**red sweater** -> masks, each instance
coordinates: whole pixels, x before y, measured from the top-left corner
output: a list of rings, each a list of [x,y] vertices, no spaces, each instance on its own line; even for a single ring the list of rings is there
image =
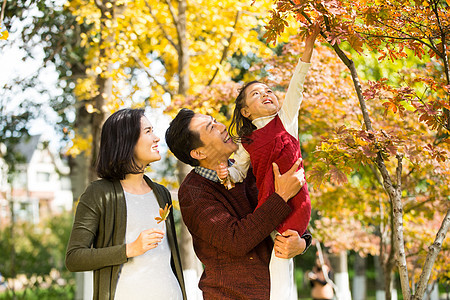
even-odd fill
[[[299,141],[286,131],[278,115],[265,126],[253,132],[249,137],[253,141],[249,144],[242,144],[250,155],[251,164],[256,178],[256,183],[259,191],[258,202],[258,208],[262,205],[274,191],[273,161],[278,164],[281,174],[289,170],[297,159],[301,156]],[[282,233],[288,229],[296,230],[301,235],[305,232],[309,222],[311,213],[311,203],[306,182],[297,195],[290,199],[288,203],[292,210],[291,214],[277,227],[277,231]],[[299,167],[303,168],[303,161]]]
[[[182,217],[193,238],[193,243],[196,254],[204,265],[204,270],[199,283],[204,299],[269,299],[270,291],[270,278],[268,269],[273,243],[269,236],[279,223],[287,217],[291,210],[284,200],[276,194],[270,195],[262,206],[255,210],[257,203],[257,193],[254,176],[250,174],[242,183],[237,183],[234,189],[228,190],[221,184],[207,179],[191,171],[181,185],[178,193]]]

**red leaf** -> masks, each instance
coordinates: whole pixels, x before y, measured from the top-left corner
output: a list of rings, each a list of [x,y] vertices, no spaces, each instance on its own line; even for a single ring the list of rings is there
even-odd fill
[[[348,182],[347,176],[344,173],[334,166],[331,166],[330,171],[330,179],[335,182],[339,184],[343,184]]]

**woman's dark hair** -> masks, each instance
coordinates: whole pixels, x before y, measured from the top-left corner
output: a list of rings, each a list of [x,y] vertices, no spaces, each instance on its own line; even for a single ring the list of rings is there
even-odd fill
[[[110,116],[105,122],[102,127],[100,146],[96,167],[97,174],[100,178],[125,180],[125,174],[138,174],[143,172],[142,166],[138,165],[134,158],[134,152],[135,146],[140,136],[141,128],[141,120],[144,115],[144,109],[121,109]]]
[[[231,123],[228,130],[229,134],[235,141],[243,143],[251,143],[252,141],[249,136],[256,128],[249,119],[243,116],[241,112],[242,108],[246,107],[245,90],[250,86],[257,83],[262,83],[258,81],[252,81],[245,84],[239,91],[239,93],[235,101],[235,106]]]
[[[199,161],[191,157],[190,152],[194,149],[203,146],[203,144],[201,140],[198,132],[190,130],[190,124],[192,119],[195,115],[194,111],[184,108],[179,111],[177,115],[171,122],[166,132],[165,137],[166,143],[173,154],[181,161],[192,166],[199,166]]]

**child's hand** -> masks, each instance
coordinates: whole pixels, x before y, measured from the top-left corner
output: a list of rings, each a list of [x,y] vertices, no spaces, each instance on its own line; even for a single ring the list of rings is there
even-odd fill
[[[220,163],[216,171],[218,176],[220,180],[225,180],[227,178],[228,174],[228,168],[226,164],[224,163]]]
[[[314,45],[315,41],[321,30],[320,24],[319,22],[314,24],[311,28],[311,29],[306,36],[305,41],[305,50],[301,58],[302,62],[310,63],[314,47]]]
[[[228,168],[226,164],[224,163],[220,163],[216,170],[217,174],[221,183],[228,189],[232,189],[234,187],[234,183],[231,182],[230,178],[228,178]]]
[[[306,36],[305,42],[305,46],[307,47],[310,46],[312,47],[317,37],[320,34],[321,28],[319,21],[311,27],[311,29]]]

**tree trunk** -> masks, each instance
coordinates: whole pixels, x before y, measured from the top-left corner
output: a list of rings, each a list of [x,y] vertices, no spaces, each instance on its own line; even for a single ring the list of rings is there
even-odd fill
[[[180,251],[183,267],[183,273],[185,277],[186,290],[188,299],[202,299],[202,294],[198,287],[198,282],[203,269],[201,264],[194,252],[193,247],[192,238],[183,221],[181,222],[180,241]],[[189,48],[186,27],[187,21],[186,16],[187,4],[187,0],[182,0],[178,2],[178,14],[176,19],[173,19],[177,30],[177,39],[178,43],[176,48],[178,55],[178,71],[179,79],[178,94],[181,95],[186,96],[190,85],[189,58]],[[180,185],[187,174],[191,169],[191,167],[179,161],[177,161],[178,180]]]
[[[334,282],[337,287],[337,298],[341,300],[348,300],[352,299],[351,296],[349,284],[349,278],[347,262],[347,251],[342,251],[337,254],[331,255],[330,260],[335,275]]]
[[[10,243],[11,248],[10,253],[10,278],[13,279],[13,284],[9,287],[12,293],[12,300],[18,299],[16,298],[15,287],[16,267],[15,261],[16,263],[15,234],[14,228],[16,224],[15,209],[15,203],[12,197],[13,191],[13,182],[11,181],[8,185],[7,193],[6,194],[6,198],[10,206],[11,218],[11,222],[9,230],[11,245]]]
[[[89,182],[89,168],[90,158],[85,151],[74,157],[69,157],[70,177],[72,194],[73,196],[73,211],[75,212],[79,198],[84,191]],[[80,300],[89,299],[92,295],[93,286],[91,272],[79,272],[75,273],[76,281],[75,300]],[[91,115],[86,111],[85,106],[81,106],[78,110],[74,127],[78,130],[77,134],[82,136],[84,138],[88,138],[88,133],[91,132]]]
[[[406,257],[404,248],[403,227],[402,219],[403,213],[403,209],[401,199],[401,182],[402,156],[398,155],[397,182],[395,188],[393,184],[381,154],[381,152],[378,152],[376,160],[376,164],[382,176],[384,189],[388,195],[393,206],[393,215],[394,225],[393,229],[394,235],[393,245],[396,251],[397,257],[397,261],[401,282],[403,296],[405,300],[410,299],[411,296],[410,291],[408,275],[406,264]],[[363,117],[366,129],[370,131],[373,130],[370,118],[362,92],[362,89],[354,62],[347,57],[337,44],[334,44],[333,47],[335,51],[347,67],[351,74]]]
[[[71,169],[71,178],[73,195],[74,201],[78,201],[78,199],[88,184],[98,178],[95,165],[100,146],[101,128],[108,114],[106,109],[106,105],[112,98],[112,77],[109,75],[112,68],[110,61],[105,70],[97,76],[96,82],[99,88],[97,95],[90,101],[93,107],[93,112],[88,112],[84,106],[78,110],[77,119],[78,134],[85,134],[84,138],[92,137],[90,156],[84,153],[74,158],[69,162]],[[108,8],[106,4],[110,1],[95,1],[96,4],[101,13],[101,35],[99,45],[100,50],[99,55],[100,61],[104,60],[108,62],[107,53],[112,53],[115,41],[112,29],[105,26],[106,20],[116,22],[116,4]],[[76,292],[76,299],[91,299],[93,288],[92,272],[80,272],[76,274],[77,287]]]
[[[449,228],[450,224],[450,208],[446,214],[439,230],[436,236],[434,243],[430,246],[423,269],[423,271],[421,274],[416,292],[412,299],[419,300],[423,299],[426,288],[431,272],[435,260],[436,260],[437,256],[441,249],[444,240]]]
[[[384,273],[382,265],[381,258],[378,256],[374,256],[375,275],[376,295],[376,300],[384,300],[386,299],[385,292],[386,288],[385,287]]]
[[[389,299],[396,300],[397,298],[397,291],[394,285],[394,278],[392,270],[395,264],[394,264],[393,260],[389,259],[384,264],[379,256],[374,256],[374,261],[376,276],[376,300],[391,300]]]
[[[202,295],[201,291],[198,287],[198,283],[203,269],[202,265],[200,261],[195,254],[193,247],[192,237],[182,219],[179,225],[181,225],[179,242],[180,250],[180,254],[182,262],[183,269],[183,273],[185,281],[187,297],[191,300],[202,299]],[[177,178],[180,184],[192,168],[190,166],[183,163],[177,160]]]
[[[352,287],[352,292],[353,300],[365,300],[367,291],[366,284],[366,258],[361,257],[357,252],[355,256],[354,271],[355,275],[354,275]]]
[[[189,46],[188,42],[186,29],[187,21],[186,16],[187,4],[187,0],[180,0],[178,8],[178,21],[177,25],[178,33],[178,63],[179,83],[178,94],[185,96],[190,86],[189,53]]]

